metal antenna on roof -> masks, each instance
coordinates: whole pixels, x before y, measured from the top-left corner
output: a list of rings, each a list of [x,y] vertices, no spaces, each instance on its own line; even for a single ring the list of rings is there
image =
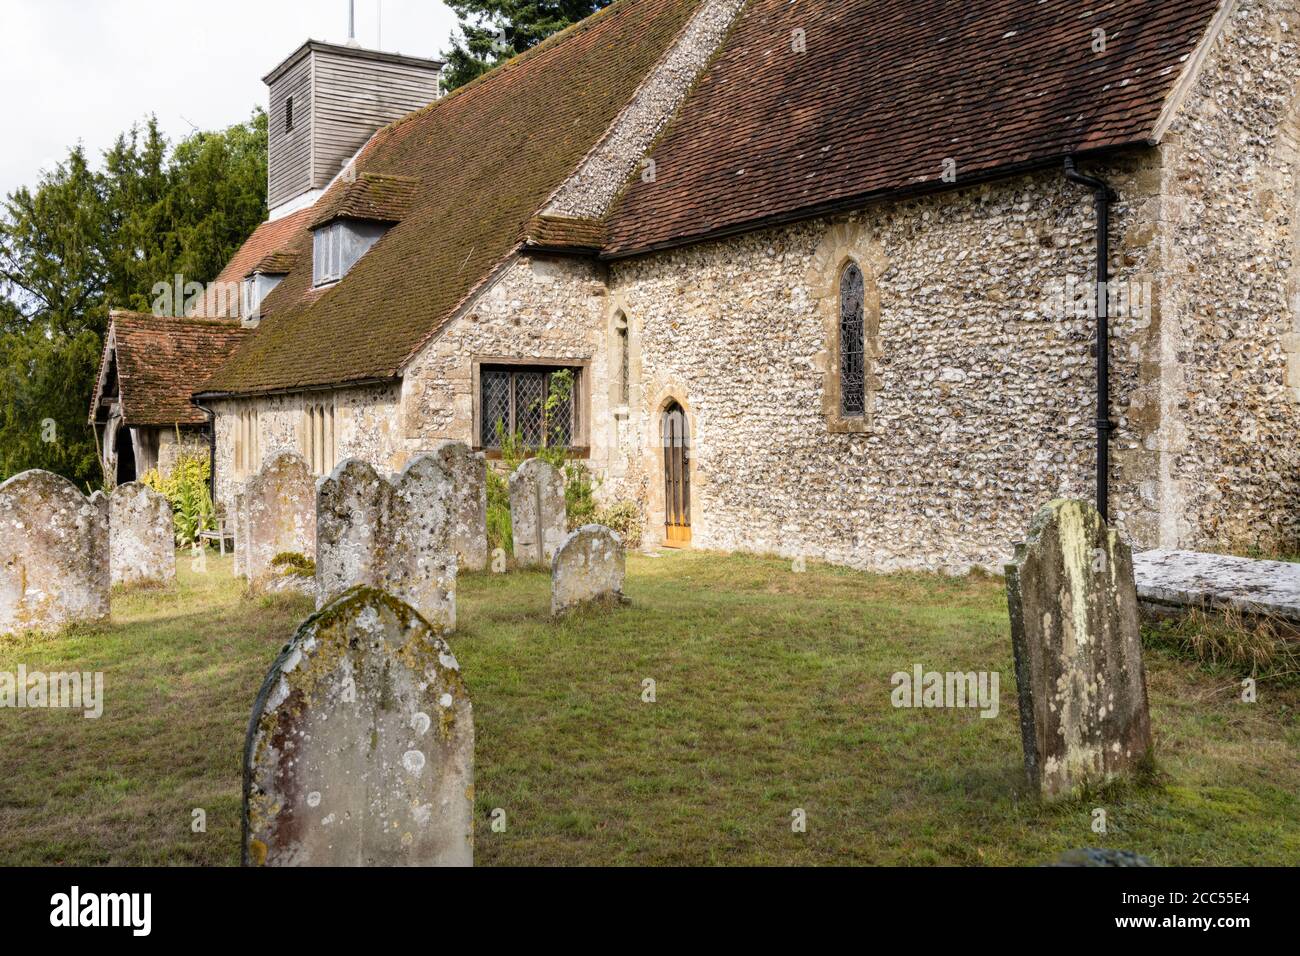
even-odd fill
[[[355,33],[355,0],[349,0],[348,5],[348,39],[347,44],[354,47],[359,45],[356,40]]]

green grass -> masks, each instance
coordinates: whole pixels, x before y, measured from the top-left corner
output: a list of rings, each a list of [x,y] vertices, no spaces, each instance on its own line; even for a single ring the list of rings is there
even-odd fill
[[[1148,649],[1146,660],[1158,765],[1154,781],[1118,787],[1083,801],[1047,808],[1031,797],[1023,781],[1011,650],[1002,581],[985,577],[875,576],[816,565],[796,575],[784,561],[688,552],[629,558],[629,608],[581,613],[554,624],[548,618],[549,579],[541,572],[464,576],[458,594],[460,632],[451,640],[473,696],[476,722],[477,864],[1038,864],[1071,847],[1098,845],[1134,849],[1164,864],[1294,864],[1300,857],[1300,690],[1261,681],[1258,704],[1239,703],[1236,674],[1187,661],[1165,645]],[[234,864],[238,861],[240,761],[248,715],[265,670],[311,604],[293,595],[246,601],[223,560],[210,559],[208,574],[193,574],[184,560],[176,588],[115,594],[113,626],[40,639],[0,642],[0,669],[103,670],[106,708],[98,721],[70,711],[0,710],[0,861],[5,863]],[[935,670],[996,670],[1002,674],[1000,714],[990,721],[972,711],[892,709],[890,675],[916,663]],[[1091,832],[1091,809],[1106,807],[1110,833]],[[507,831],[492,833],[489,816],[497,806],[506,810]],[[191,810],[207,810],[207,833],[191,833]],[[807,811],[807,833],[791,833],[792,809]],[[641,701],[646,678],[656,681],[656,703]]]

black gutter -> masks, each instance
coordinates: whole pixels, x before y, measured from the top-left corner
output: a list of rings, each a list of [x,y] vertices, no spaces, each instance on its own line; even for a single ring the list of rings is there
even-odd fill
[[[261,391],[240,392],[236,391],[208,391],[192,393],[191,403],[201,408],[200,402],[214,400],[232,400],[247,399],[313,392],[340,390],[393,384],[402,380],[400,374],[383,378],[371,378],[319,385],[283,387]]]
[[[1096,395],[1096,426],[1097,432],[1096,479],[1097,509],[1104,521],[1108,521],[1109,449],[1110,431],[1115,427],[1109,416],[1109,317],[1108,310],[1109,258],[1109,217],[1110,203],[1118,199],[1117,194],[1103,180],[1081,174],[1077,171],[1074,157],[1067,157],[1064,162],[1065,177],[1069,181],[1093,190],[1096,215],[1096,308],[1097,322],[1095,347],[1097,366]]]

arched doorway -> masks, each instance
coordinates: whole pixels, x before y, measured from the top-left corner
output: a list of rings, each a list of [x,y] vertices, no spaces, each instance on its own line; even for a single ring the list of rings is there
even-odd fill
[[[684,409],[676,401],[672,401],[663,409],[661,425],[665,497],[665,544],[672,547],[682,547],[690,543],[691,535],[689,425]]]

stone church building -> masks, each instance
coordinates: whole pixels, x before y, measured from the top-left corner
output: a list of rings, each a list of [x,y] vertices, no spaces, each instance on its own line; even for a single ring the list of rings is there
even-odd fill
[[[1110,517],[1137,545],[1272,551],[1300,548],[1300,5],[1294,0],[970,0],[622,0],[464,87],[412,111],[437,63],[311,43],[269,76],[272,216],[238,256],[243,338],[191,397],[215,419],[216,492],[222,502],[271,454],[297,450],[319,475],[351,456],[391,471],[444,438],[499,453],[498,421],[530,442],[561,441],[600,477],[599,496],[638,502],[654,543],[799,555],[870,569],[1000,567],[1037,506],[1058,495],[1093,497],[1100,438],[1105,436]],[[354,146],[331,138],[349,62],[368,76],[369,91],[353,101],[402,111],[379,117]],[[1094,291],[1100,245],[1110,274],[1107,386],[1100,390]],[[566,369],[575,383],[566,402],[540,402]],[[1110,410],[1098,426],[1099,392]]]

